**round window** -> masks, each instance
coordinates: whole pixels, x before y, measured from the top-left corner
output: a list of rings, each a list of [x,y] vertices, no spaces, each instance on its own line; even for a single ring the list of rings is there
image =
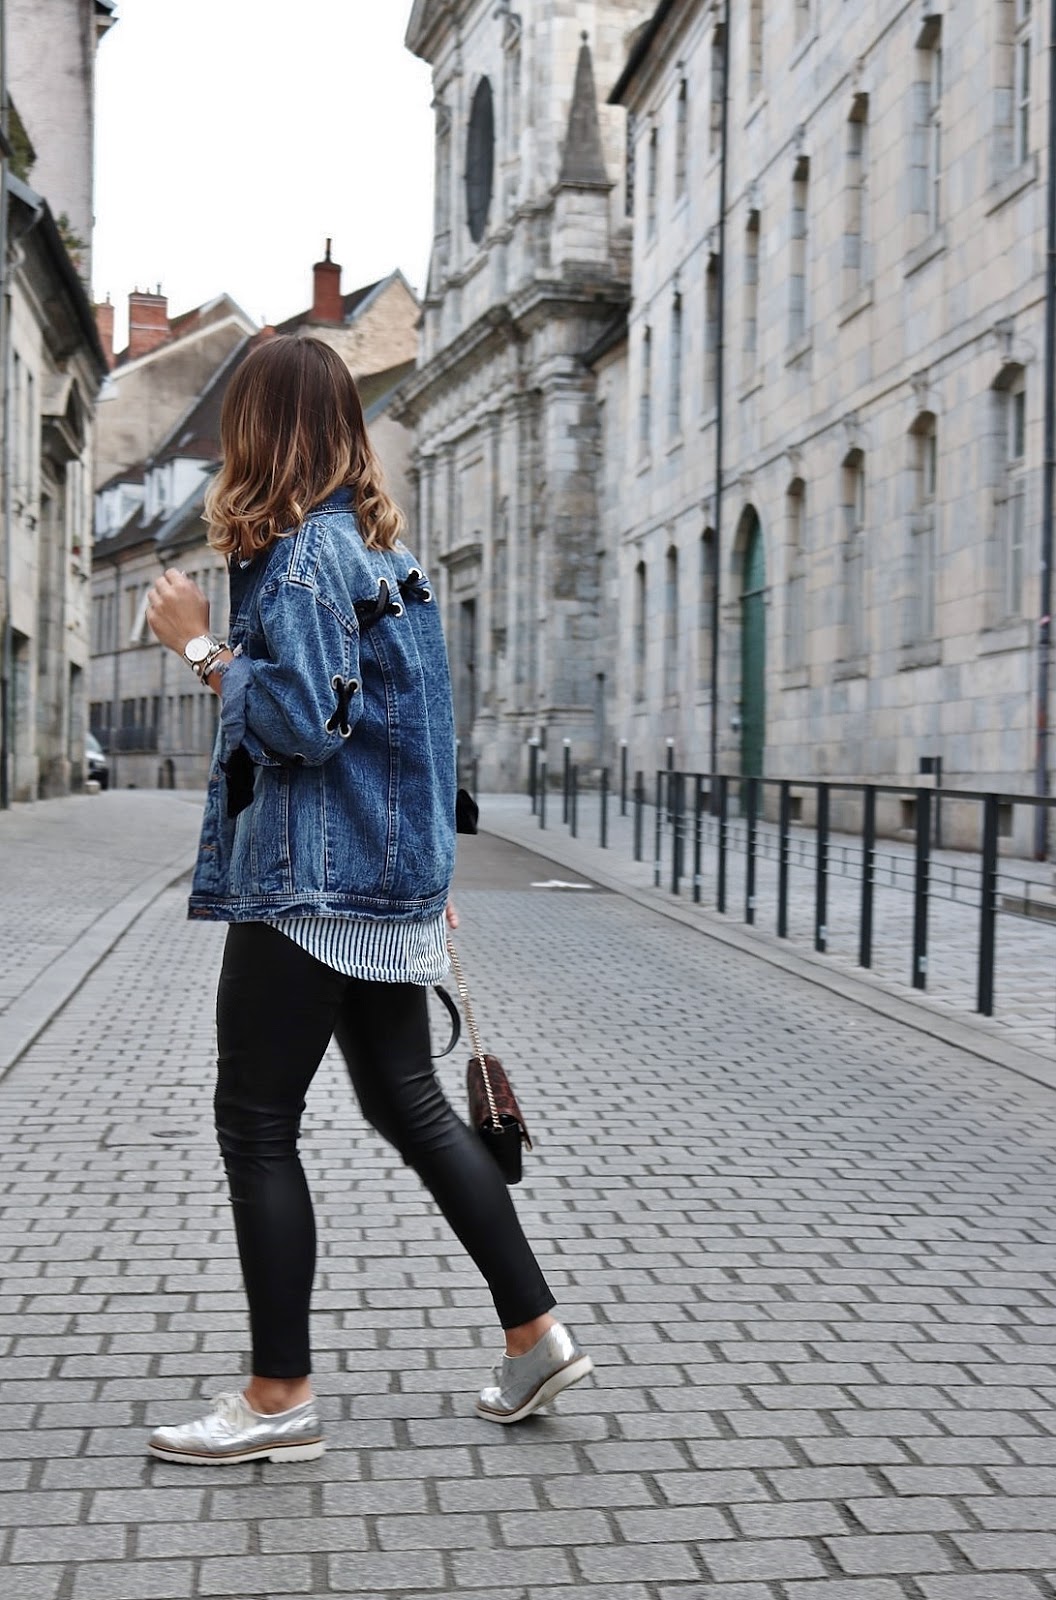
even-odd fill
[[[490,81],[486,77],[481,79],[474,94],[469,124],[466,171],[467,214],[470,233],[474,242],[479,244],[484,236],[492,197],[494,172],[494,105]]]

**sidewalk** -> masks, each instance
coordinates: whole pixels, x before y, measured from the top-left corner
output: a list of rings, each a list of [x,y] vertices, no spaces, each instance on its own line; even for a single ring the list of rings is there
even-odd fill
[[[0,1079],[117,940],[163,889],[192,867],[202,808],[200,795],[124,790],[48,801],[0,812]]]
[[[471,1402],[500,1347],[487,1294],[413,1175],[363,1124],[333,1053],[312,1088],[302,1145],[319,1221],[315,1380],[330,1440],[325,1458],[309,1464],[182,1470],[144,1455],[149,1427],[185,1417],[246,1374],[246,1322],[228,1204],[209,1118],[215,1053],[211,1010],[224,928],[186,922],[184,884],[156,895],[0,1083],[0,1600],[439,1600],[913,1600],[1053,1600],[1056,1595],[1056,1093],[924,1031],[884,1014],[880,989],[864,1005],[759,954],[756,937],[737,928],[706,938],[682,906],[661,915],[629,893],[533,887],[582,877],[568,851],[547,860],[484,835],[461,842],[459,942],[488,1044],[508,1063],[536,1140],[515,1202],[565,1316],[595,1357],[598,1376],[522,1427],[503,1430],[474,1418]],[[108,847],[122,862],[138,853],[141,894],[151,832],[185,827],[178,797],[118,796]],[[43,847],[25,817],[24,852],[38,861],[23,907],[28,922],[65,894],[69,856]],[[465,1048],[439,1069],[455,1105],[462,1106]],[[102,884],[102,812],[88,814]],[[115,860],[110,909],[130,893]]]
[[[731,822],[726,915],[716,912],[715,822],[706,820],[700,905],[692,900],[692,844],[687,843],[680,895],[670,893],[670,836],[663,838],[661,888],[654,888],[654,809],[646,807],[642,862],[634,862],[632,817],[620,818],[618,797],[609,805],[609,848],[599,848],[599,796],[580,794],[578,838],[561,822],[561,794],[550,793],[544,830],[523,794],[481,797],[481,826],[494,835],[536,850],[573,873],[577,872],[781,968],[900,1019],[946,1041],[1045,1082],[1056,1084],[1056,924],[1003,913],[998,916],[995,971],[996,1011],[989,1020],[974,1012],[979,913],[972,858],[950,851],[935,853],[929,920],[928,989],[923,994],[911,988],[913,847],[881,839],[875,891],[873,969],[857,967],[860,844],[833,836],[828,883],[828,954],[815,954],[813,947],[814,881],[813,841],[809,833],[796,832],[790,874],[790,938],[776,938],[777,868],[773,843],[762,824],[757,874],[755,927],[744,923],[745,866],[740,819]],[[1052,865],[1003,861],[1000,884],[1003,893],[1042,897],[1052,882]]]

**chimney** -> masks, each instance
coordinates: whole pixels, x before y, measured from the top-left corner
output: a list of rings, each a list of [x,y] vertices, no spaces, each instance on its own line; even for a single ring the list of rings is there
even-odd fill
[[[324,259],[313,266],[314,290],[311,322],[341,323],[345,320],[341,291],[341,266],[331,260],[331,238],[326,240],[326,253]]]
[[[150,352],[169,341],[171,335],[167,311],[167,297],[161,294],[160,286],[155,294],[134,290],[129,296],[129,334],[128,359],[133,360]]]
[[[114,335],[114,308],[108,294],[105,302],[95,306],[95,317],[98,334],[108,368],[112,369],[114,365],[113,339]]]

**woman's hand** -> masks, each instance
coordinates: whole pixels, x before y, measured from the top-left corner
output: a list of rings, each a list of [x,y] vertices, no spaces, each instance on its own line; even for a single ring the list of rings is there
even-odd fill
[[[457,929],[459,925],[459,916],[453,901],[449,899],[447,903],[445,914],[447,925],[451,930]]]
[[[161,644],[181,655],[188,641],[197,636],[209,632],[209,602],[197,585],[183,573],[175,569],[169,569],[155,583],[149,592],[147,600],[147,620],[152,631]]]

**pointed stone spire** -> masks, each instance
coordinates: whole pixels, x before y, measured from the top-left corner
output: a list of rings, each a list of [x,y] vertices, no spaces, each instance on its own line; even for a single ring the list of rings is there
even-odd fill
[[[610,188],[610,181],[605,167],[592,58],[587,35],[584,31],[577,67],[574,91],[559,183],[581,186]]]

